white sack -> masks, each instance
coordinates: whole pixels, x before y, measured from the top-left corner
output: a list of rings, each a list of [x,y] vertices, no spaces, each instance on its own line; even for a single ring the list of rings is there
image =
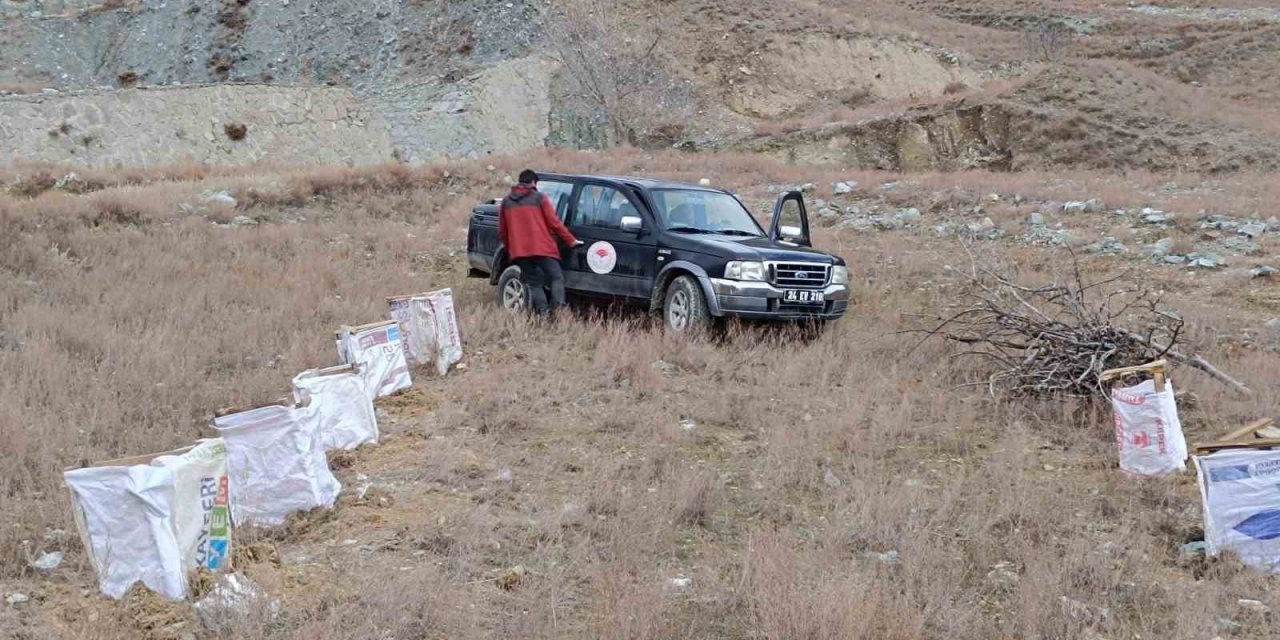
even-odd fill
[[[398,326],[394,321],[366,327],[342,327],[336,342],[341,364],[355,364],[360,366],[360,374],[365,380],[370,400],[410,387],[412,383]]]
[[[365,443],[377,443],[379,435],[375,411],[363,378],[349,364],[338,367],[304,371],[293,378],[294,397],[300,403],[315,406],[319,417],[322,445],[325,450],[342,449],[353,449]]]
[[[1154,380],[1148,380],[1134,386],[1110,391],[1115,420],[1115,431],[1119,452],[1120,468],[1125,472],[1146,476],[1159,476],[1185,470],[1187,449],[1178,415],[1171,381],[1166,381],[1163,392],[1156,392]]]
[[[291,513],[319,507],[331,508],[342,486],[329,470],[321,437],[320,420],[315,404],[300,408],[269,406],[216,418],[213,425],[226,443],[231,496],[231,515],[236,525],[279,526]]]
[[[1230,449],[1194,458],[1199,476],[1198,481],[1203,503],[1205,538],[1208,555],[1216,555],[1228,549],[1237,553],[1246,564],[1270,573],[1280,573],[1280,451],[1253,449]]]
[[[443,289],[438,291],[389,299],[390,315],[400,326],[408,356],[414,363],[423,365],[434,364],[439,375],[446,375],[451,365],[460,361],[463,356],[451,289]]]
[[[179,599],[187,595],[186,575],[197,566],[219,571],[229,563],[228,485],[226,475],[226,450],[222,440],[205,440],[185,452],[158,456],[133,458],[120,464],[69,470],[63,475],[72,495],[75,514],[86,549],[98,574],[100,590],[109,597],[121,598],[137,581],[168,598]]]

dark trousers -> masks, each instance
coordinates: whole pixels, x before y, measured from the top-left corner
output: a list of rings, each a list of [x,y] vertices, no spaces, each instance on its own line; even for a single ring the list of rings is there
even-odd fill
[[[556,311],[565,305],[565,283],[561,264],[558,259],[546,257],[527,257],[514,260],[515,264],[521,268],[521,280],[526,286],[532,310],[541,315]],[[550,305],[547,301],[546,289],[550,289]]]

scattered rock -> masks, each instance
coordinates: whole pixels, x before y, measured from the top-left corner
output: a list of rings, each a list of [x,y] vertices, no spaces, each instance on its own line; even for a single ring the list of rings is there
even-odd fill
[[[1234,236],[1236,237],[1225,238],[1220,241],[1221,246],[1226,250],[1242,255],[1253,255],[1259,253],[1261,249],[1260,245],[1242,236]]]
[[[228,224],[228,226],[237,227],[250,226],[254,226],[258,224],[258,222],[252,218],[242,215],[236,215]]]
[[[1045,219],[1043,214],[1038,212],[1034,212],[1029,215],[1027,222],[1029,226],[1040,226],[1045,224]]]
[[[498,574],[497,583],[499,588],[505,591],[511,591],[520,585],[527,574],[527,571],[523,565],[518,565],[503,570]]]
[[[1191,253],[1186,256],[1187,260],[1187,266],[1191,268],[1198,268],[1213,269],[1221,266],[1225,263],[1220,256],[1210,253]]]
[[[651,365],[654,370],[658,371],[667,377],[677,377],[683,370],[677,365],[658,358]]]
[[[1250,239],[1255,239],[1263,235],[1267,230],[1267,225],[1260,223],[1250,223],[1241,226],[1237,229],[1237,233]]]
[[[1179,265],[1187,263],[1187,257],[1180,255],[1167,255],[1163,257],[1163,262],[1170,264],[1175,264]]]
[[[1274,318],[1264,323],[1264,327],[1270,330],[1280,330],[1280,318]]]
[[[1050,247],[1062,247],[1068,244],[1070,237],[1069,231],[1065,229],[1052,229],[1042,225],[1032,226],[1030,231],[1024,237],[1024,241],[1028,244],[1035,246]]]
[[[823,481],[828,487],[835,488],[841,487],[843,483],[834,473],[829,467],[824,472]]]
[[[1250,269],[1250,274],[1251,278],[1271,278],[1280,272],[1280,268],[1269,265],[1260,265]]]
[[[1207,543],[1202,540],[1187,543],[1183,545],[1180,550],[1180,560],[1183,562],[1193,561],[1205,557],[1207,553]]]
[[[57,568],[61,563],[63,559],[63,554],[60,550],[48,553],[42,552],[40,556],[30,565],[34,568],[41,571],[51,571]]]
[[[699,185],[704,187],[708,187],[712,184],[710,179],[706,178],[701,178],[699,181]]]
[[[990,571],[987,574],[987,581],[994,587],[1002,591],[1010,591],[1018,584],[1020,577],[1015,564],[1008,561],[1002,561],[992,566]]]
[[[1115,238],[1110,236],[1101,238],[1098,242],[1088,245],[1085,249],[1087,252],[1108,255],[1114,255],[1127,253],[1128,249],[1122,242]]]
[[[1142,249],[1143,254],[1155,258],[1162,258],[1171,253],[1174,241],[1170,238],[1163,238],[1149,245],[1144,245]]]
[[[900,556],[898,550],[889,550],[882,552],[867,552],[863,555],[871,560],[887,565],[898,565],[900,562]]]
[[[684,576],[676,576],[678,577],[667,578],[667,585],[676,589],[684,589],[690,587],[692,583],[692,579]]]
[[[833,184],[832,191],[834,195],[845,195],[853,192],[858,183],[850,181],[851,182],[837,182]]]
[[[206,201],[222,204],[231,207],[236,207],[238,203],[236,199],[232,196],[230,192],[226,190],[219,191],[207,192],[202,195]]]
[[[1094,198],[1086,201],[1070,201],[1063,204],[1062,209],[1065,213],[1079,213],[1083,212],[1096,213],[1104,211],[1105,205],[1101,199]]]
[[[686,431],[690,431],[696,428],[696,421],[691,418],[682,418],[680,421],[680,425],[681,429]]]
[[[244,576],[232,573],[219,576],[215,585],[206,596],[197,601],[194,606],[201,622],[205,627],[214,630],[237,626],[233,621],[253,618],[264,613],[273,619],[280,615],[281,605],[278,600],[268,597],[260,587]]]
[[[795,189],[803,193],[811,193],[816,190],[816,183],[804,183]]]
[[[20,593],[12,593],[6,597],[5,603],[10,606],[17,606],[29,602],[29,598],[26,594]]]
[[[1150,224],[1164,224],[1170,220],[1170,215],[1165,212],[1148,208],[1147,209],[1143,209],[1141,214],[1143,222]]]
[[[511,482],[513,479],[513,474],[512,470],[508,467],[504,467],[497,473],[496,479],[500,482]]]
[[[1246,610],[1261,614],[1270,614],[1271,608],[1259,600],[1249,599],[1238,599],[1237,603],[1240,608]]]
[[[1240,629],[1244,626],[1237,621],[1228,618],[1218,617],[1215,622],[1217,629],[1225,631],[1235,631]]]
[[[1004,233],[989,217],[985,217],[981,221],[967,224],[965,228],[969,236],[975,238],[980,238],[993,240],[1002,237]]]

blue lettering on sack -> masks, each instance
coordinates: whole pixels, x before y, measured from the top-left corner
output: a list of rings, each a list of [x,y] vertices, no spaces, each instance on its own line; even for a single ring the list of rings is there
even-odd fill
[[[206,567],[212,570],[217,570],[224,566],[228,551],[228,541],[225,537],[221,539],[214,539],[209,541],[210,552],[207,560]]]
[[[1247,479],[1251,477],[1250,469],[1249,465],[1237,465],[1225,467],[1211,468],[1209,474],[1211,482],[1223,482],[1243,480]]]
[[[400,331],[398,325],[393,325],[387,328],[387,334],[388,340],[393,341],[400,339]]]
[[[1270,510],[1257,513],[1244,520],[1235,526],[1235,530],[1245,535],[1258,540],[1272,540],[1280,537],[1280,510]]]

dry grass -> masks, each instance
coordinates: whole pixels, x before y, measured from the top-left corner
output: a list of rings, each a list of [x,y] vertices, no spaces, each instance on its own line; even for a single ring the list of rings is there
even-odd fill
[[[245,560],[240,569],[285,605],[280,618],[258,610],[220,622],[223,632],[246,638],[589,637],[632,638],[1206,638],[1225,617],[1242,624],[1232,638],[1267,638],[1266,624],[1236,607],[1238,597],[1280,605],[1275,585],[1227,560],[1182,568],[1177,548],[1200,533],[1198,499],[1191,477],[1139,482],[1116,473],[1106,413],[1088,405],[1002,402],[955,386],[983,375],[952,363],[938,345],[909,352],[910,339],[893,334],[917,312],[945,305],[955,244],[926,234],[845,235],[819,229],[818,245],[839,249],[855,266],[857,309],[817,339],[747,326],[708,342],[669,338],[635,311],[591,309],[547,327],[496,314],[488,284],[466,279],[461,249],[471,204],[502,192],[501,177],[531,161],[545,168],[711,179],[752,195],[768,184],[855,179],[870,187],[897,176],[792,166],[744,156],[695,156],[622,150],[610,155],[563,153],[491,160],[494,172],[475,165],[316,170],[153,171],[107,179],[93,193],[0,197],[0,499],[0,591],[29,593],[32,603],[0,612],[0,632],[40,637],[167,638],[157,619],[199,631],[186,605],[158,605],[159,613],[101,600],[78,548],[48,532],[71,529],[58,472],[76,461],[165,449],[197,438],[214,408],[275,399],[296,371],[333,362],[329,334],[336,325],[384,317],[383,295],[455,286],[469,366],[444,380],[422,375],[411,392],[379,403],[385,444],[358,450],[338,473],[348,490],[370,481],[387,500],[341,500],[337,511],[299,516],[285,532],[240,532],[237,542],[275,544],[277,561]],[[902,202],[967,204],[991,191],[1056,197],[1109,187],[1108,198],[1160,206],[1161,185],[1184,176],[1016,175],[915,175],[893,191]],[[1213,339],[1269,317],[1214,281],[1169,281],[1197,339],[1226,368],[1261,387],[1280,374],[1274,354],[1216,345]],[[1192,439],[1280,409],[1272,393],[1243,401],[1182,370],[1177,385],[1199,398],[1183,415]],[[212,223],[200,193],[230,188],[257,226],[225,229]],[[1216,183],[1241,206],[1267,202],[1276,186],[1266,175]],[[1053,253],[1011,245],[996,247],[1032,280],[1056,268]],[[63,544],[69,560],[50,576],[36,576],[25,561]],[[517,582],[498,580],[516,565],[527,571]],[[1096,260],[1085,267],[1102,273],[1116,265]]]

